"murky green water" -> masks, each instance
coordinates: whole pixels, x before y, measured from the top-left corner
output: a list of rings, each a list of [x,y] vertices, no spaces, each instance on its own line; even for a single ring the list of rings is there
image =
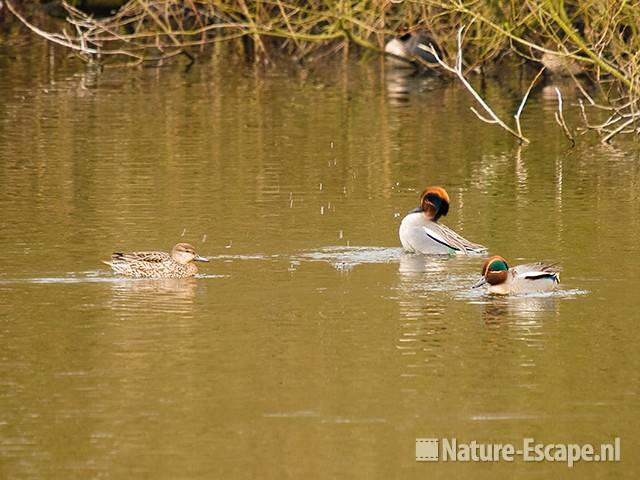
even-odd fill
[[[186,73],[178,68],[93,72],[45,49],[22,52],[0,53],[0,470],[1,478],[525,478],[636,478],[640,472],[637,459],[640,371],[637,292],[640,285],[640,165],[637,145],[628,142],[606,148],[582,136],[572,151],[553,120],[553,90],[535,92],[522,123],[533,144],[519,150],[501,130],[475,120],[465,91],[435,81],[390,75],[377,64],[326,67],[325,72],[257,71],[241,64],[203,64]],[[433,259],[401,255],[396,231],[403,214],[415,206],[418,191],[431,183],[447,187],[453,208],[445,223],[511,261],[554,260],[564,266],[562,292],[552,296],[498,299],[468,289],[479,275],[482,258]],[[415,437],[456,437],[459,441],[518,442],[527,435],[543,442],[603,443],[620,436],[622,462],[615,464],[512,464],[416,463]],[[189,281],[133,281],[114,278],[101,262],[114,250],[167,249],[178,241],[188,241],[213,260]],[[501,108],[515,111],[523,85],[493,86],[485,93]],[[574,94],[564,85],[568,103]]]

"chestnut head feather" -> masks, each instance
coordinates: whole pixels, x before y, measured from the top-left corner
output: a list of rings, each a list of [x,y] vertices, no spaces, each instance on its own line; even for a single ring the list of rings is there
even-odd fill
[[[482,277],[491,285],[497,285],[503,283],[507,280],[509,267],[505,259],[500,256],[493,256],[485,261],[482,268]]]
[[[426,188],[420,195],[420,207],[424,213],[435,222],[442,216],[446,216],[449,210],[450,200],[448,194],[444,188],[435,186]]]

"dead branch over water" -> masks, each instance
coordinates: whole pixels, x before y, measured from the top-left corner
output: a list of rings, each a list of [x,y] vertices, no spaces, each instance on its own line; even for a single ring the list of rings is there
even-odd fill
[[[17,0],[4,0],[5,7],[35,34],[69,49],[86,61],[106,66],[151,63],[159,64],[170,58],[184,56],[192,62],[211,45],[224,43],[259,62],[272,63],[283,57],[300,62],[310,62],[353,46],[362,54],[383,52],[385,40],[402,32],[424,30],[438,43],[444,53],[438,64],[456,76],[478,101],[488,118],[478,115],[482,120],[497,124],[522,142],[527,143],[520,124],[520,116],[532,87],[526,93],[515,116],[515,128],[502,121],[471,87],[464,74],[477,66],[486,66],[508,54],[514,54],[525,61],[543,63],[551,73],[572,76],[586,101],[580,108],[586,125],[582,131],[594,131],[606,142],[622,133],[639,133],[640,107],[640,7],[637,2],[614,0],[525,0],[521,2],[477,0],[338,0],[334,2],[319,0],[130,0],[109,17],[99,18],[65,3],[66,21],[59,31],[49,31],[33,23]],[[582,86],[575,75],[587,76],[598,89],[599,104]],[[555,117],[566,136],[573,142],[574,138],[563,117],[562,96],[558,95],[559,109]],[[611,115],[605,122],[593,125],[587,118],[606,109]],[[465,24],[465,63],[455,31]]]
[[[441,59],[433,45],[426,48],[420,45],[420,47],[431,52],[436,59],[437,63],[445,70],[455,75],[481,106],[490,118],[487,118],[480,114],[474,107],[470,107],[471,111],[482,121],[489,124],[496,124],[518,139],[522,143],[529,143],[529,140],[523,135],[520,121],[521,115],[531,91],[545,69],[543,67],[534,78],[522,99],[520,104],[514,116],[516,126],[515,130],[505,123],[473,87],[465,77],[462,52],[463,52],[462,37],[465,28],[464,26],[459,28],[457,36],[457,52],[455,66],[451,67]]]

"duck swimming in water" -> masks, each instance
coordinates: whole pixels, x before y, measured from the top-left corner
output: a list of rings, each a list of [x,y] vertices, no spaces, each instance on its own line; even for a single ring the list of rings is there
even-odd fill
[[[472,288],[476,288],[485,284],[489,285],[488,289],[490,293],[506,295],[554,291],[559,283],[560,268],[556,265],[539,262],[521,265],[510,268],[504,258],[499,256],[493,256],[485,261],[482,268],[482,277]]]
[[[434,48],[439,57],[443,57],[436,43],[428,34],[422,31],[416,31],[414,32],[408,32],[387,42],[385,46],[385,53],[389,54],[388,59],[391,66],[398,67],[405,67],[414,68],[418,66],[424,66],[437,65],[437,61],[434,55],[429,49],[430,45]]]
[[[449,210],[450,200],[448,194],[443,187],[428,187],[420,195],[420,206],[408,213],[403,219],[399,228],[399,236],[403,247],[408,252],[424,254],[458,254],[481,253],[486,252],[486,247],[471,242],[462,237],[452,230],[437,222],[442,216],[446,216]]]
[[[185,243],[177,243],[170,253],[154,251],[125,253],[113,253],[110,261],[103,262],[111,267],[116,274],[137,278],[184,278],[193,276],[199,271],[192,261],[209,262],[207,258],[199,256],[192,245]]]

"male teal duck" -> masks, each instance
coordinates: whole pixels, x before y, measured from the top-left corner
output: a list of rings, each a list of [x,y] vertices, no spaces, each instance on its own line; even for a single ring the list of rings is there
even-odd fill
[[[540,262],[520,265],[510,268],[504,258],[499,256],[492,256],[484,262],[482,269],[482,277],[472,288],[476,288],[486,284],[490,285],[487,290],[491,293],[504,295],[511,294],[521,294],[553,291],[559,283],[559,277],[560,269],[557,265]]]
[[[427,187],[420,195],[420,205],[405,216],[399,228],[399,236],[402,245],[407,252],[425,254],[460,254],[481,253],[487,250],[484,246],[470,242],[438,221],[442,216],[446,216],[449,210],[450,198],[444,187]]]
[[[413,67],[431,65],[437,65],[436,58],[428,47],[433,47],[439,57],[443,57],[441,51],[433,38],[423,31],[415,31],[413,32],[407,32],[400,36],[392,39],[387,42],[385,46],[385,53],[390,54],[388,58],[391,66],[398,67]]]
[[[178,243],[173,248],[170,254],[165,252],[152,251],[125,253],[117,252],[112,254],[111,260],[102,262],[111,267],[116,274],[137,278],[184,278],[193,276],[199,271],[192,261],[209,262],[207,258],[199,256],[192,245],[185,243]]]

